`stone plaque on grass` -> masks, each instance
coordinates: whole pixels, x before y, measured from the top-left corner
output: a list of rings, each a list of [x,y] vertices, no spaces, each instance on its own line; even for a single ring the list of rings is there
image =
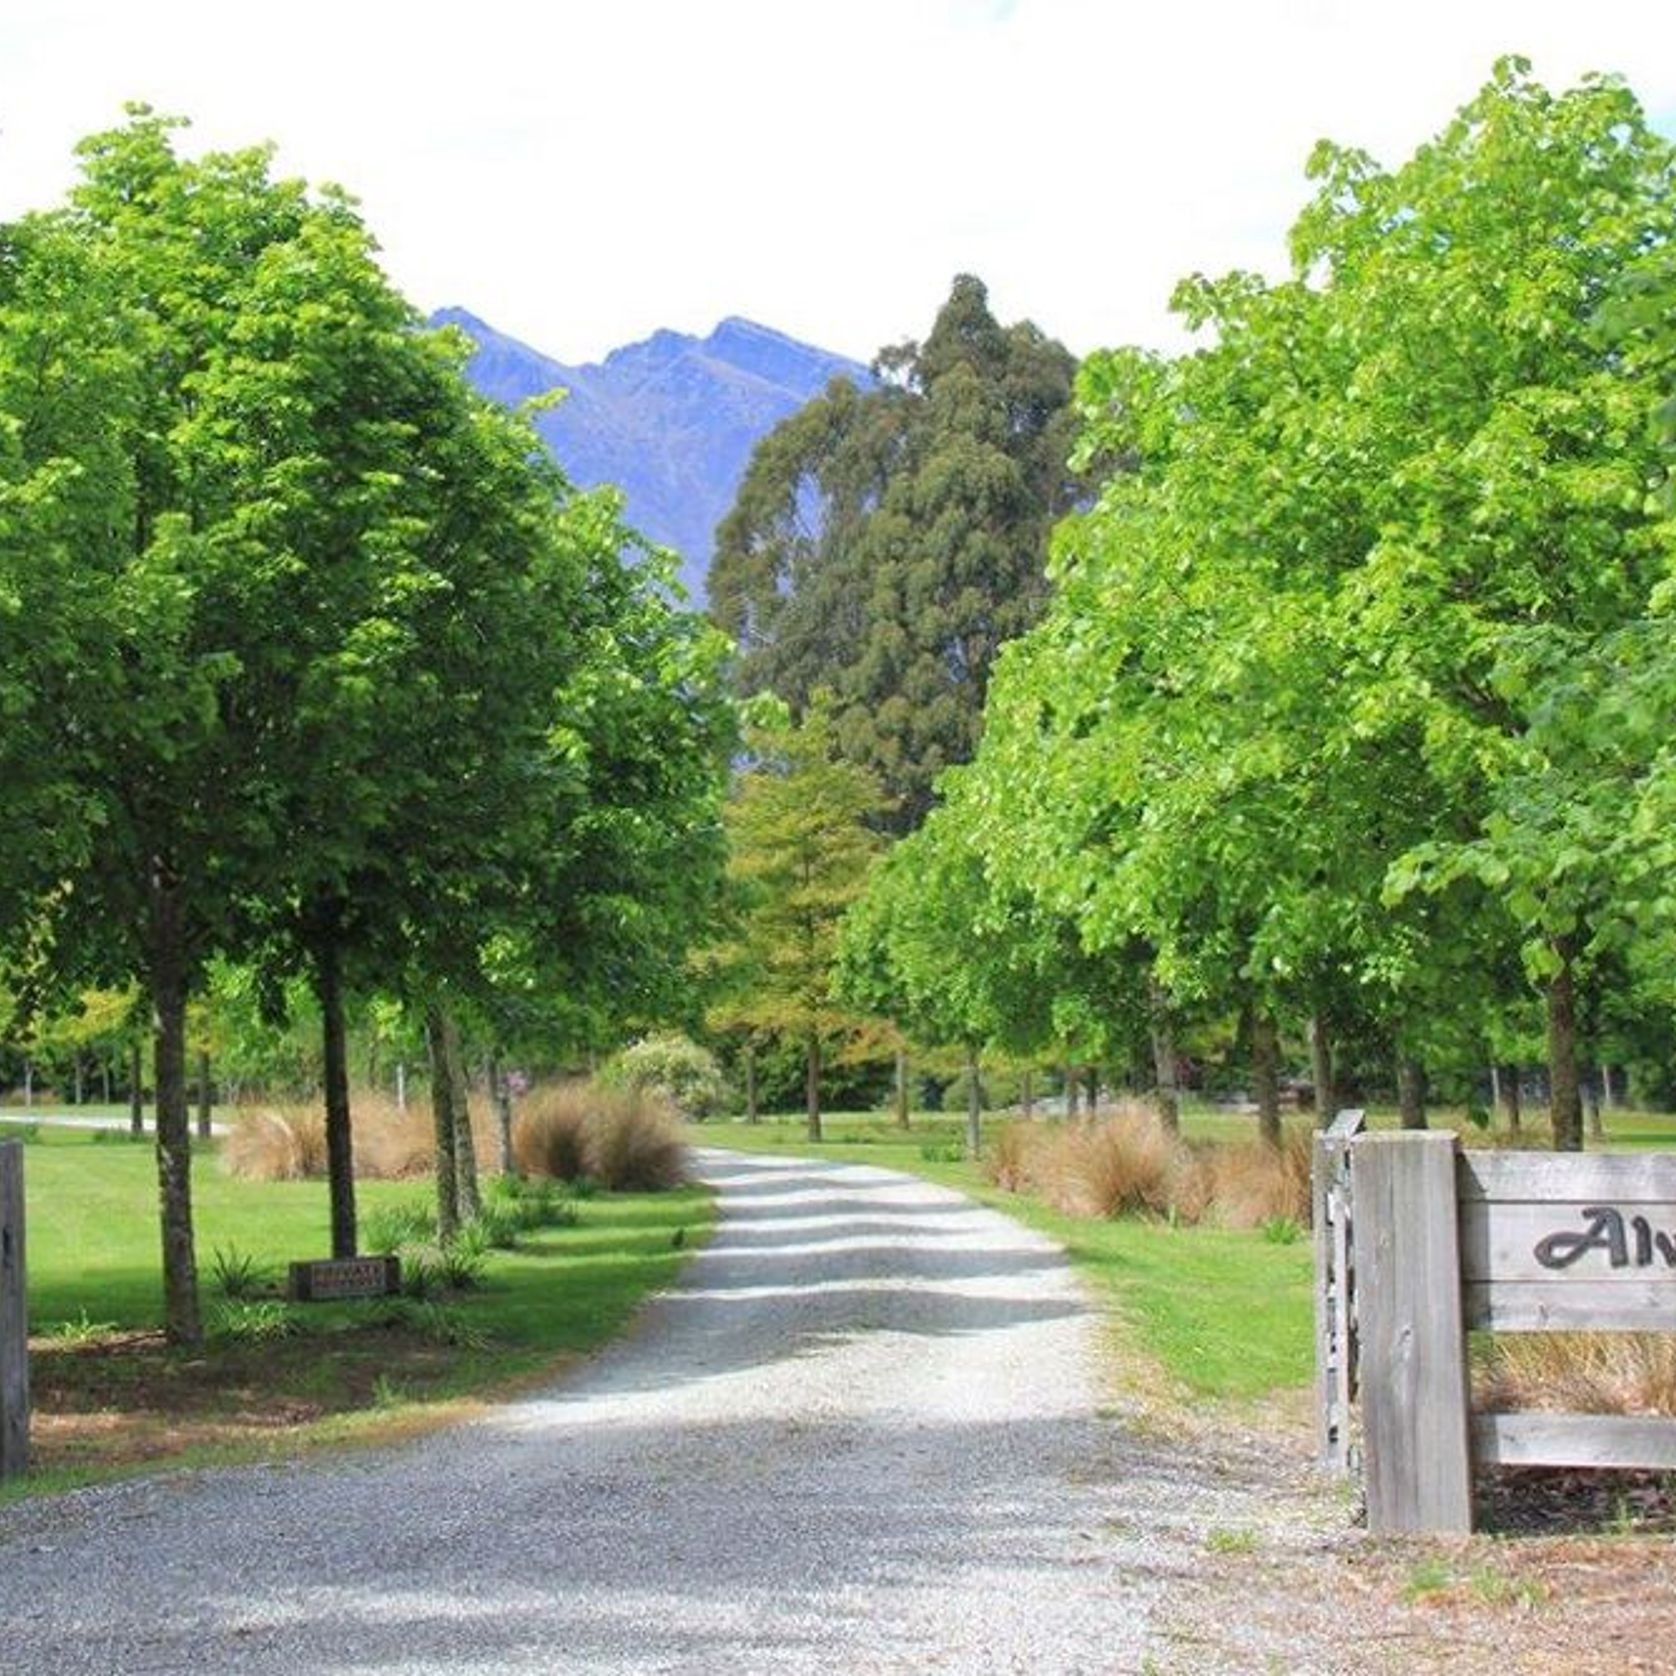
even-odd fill
[[[395,1255],[293,1262],[289,1271],[289,1294],[294,1301],[319,1302],[369,1298],[394,1294],[400,1290],[400,1261]]]

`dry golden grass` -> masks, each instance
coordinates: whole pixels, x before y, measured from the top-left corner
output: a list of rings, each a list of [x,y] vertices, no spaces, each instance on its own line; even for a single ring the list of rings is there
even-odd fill
[[[1006,1123],[993,1133],[985,1159],[985,1173],[993,1184],[1008,1192],[1024,1192],[1033,1184],[1032,1163],[1033,1155],[1040,1150],[1040,1140],[1044,1132],[1032,1121]]]
[[[1475,1402],[1481,1407],[1499,1410],[1529,1409],[1676,1416],[1676,1334],[1554,1333],[1550,1334],[1500,1334],[1492,1340],[1485,1360],[1475,1373]]]
[[[1189,1224],[1204,1221],[1232,1228],[1255,1228],[1280,1217],[1306,1224],[1310,1213],[1310,1136],[1290,1133],[1279,1151],[1257,1141],[1190,1146],[1166,1131],[1151,1108],[1133,1102],[1097,1122],[1011,1123],[997,1132],[986,1167],[991,1180],[1008,1191],[1032,1191],[1069,1215],[1101,1218],[1129,1214],[1168,1216]]]
[[[675,1108],[668,1099],[652,1091],[605,1087],[594,1081],[574,1080],[535,1090],[522,1103],[513,1131],[514,1155],[525,1172],[570,1181],[584,1177],[611,1191],[655,1191],[674,1187],[687,1180],[686,1153]]]
[[[645,1089],[600,1107],[583,1133],[588,1177],[612,1191],[646,1192],[672,1189],[687,1180],[686,1149],[680,1133],[678,1111],[668,1098]]]
[[[316,1103],[269,1103],[240,1109],[222,1151],[224,1167],[235,1176],[260,1180],[300,1179],[325,1176],[326,1162],[323,1107]],[[356,1090],[350,1100],[355,1174],[360,1179],[405,1179],[430,1172],[434,1157],[434,1117],[428,1101],[413,1101],[404,1111],[392,1098],[377,1091]],[[491,1168],[499,1161],[499,1139],[492,1099],[479,1090],[471,1100],[472,1128],[479,1168]]]
[[[1166,1133],[1152,1112],[1133,1106],[1095,1123],[1072,1122],[1061,1124],[1020,1123],[1007,1126],[998,1134],[989,1163],[990,1178],[1013,1191],[1029,1189],[1066,1214],[1104,1218],[1125,1213],[1168,1214],[1193,1163],[1184,1146]]]
[[[1295,1130],[1287,1132],[1279,1149],[1255,1139],[1208,1146],[1197,1155],[1202,1178],[1202,1204],[1197,1214],[1189,1217],[1185,1206],[1179,1213],[1191,1220],[1208,1219],[1224,1227],[1250,1229],[1283,1217],[1305,1225],[1311,1216],[1311,1134]]]
[[[253,1180],[292,1180],[324,1175],[326,1156],[323,1110],[317,1106],[285,1106],[267,1105],[240,1109],[220,1153],[224,1169],[235,1176]]]
[[[221,1152],[224,1166],[231,1174],[249,1179],[274,1180],[319,1177],[327,1173],[323,1107],[318,1101],[309,1103],[266,1104],[241,1108]],[[352,1096],[351,1113],[355,1174],[362,1179],[401,1179],[429,1171],[433,1155],[432,1122],[429,1106],[415,1102],[404,1112],[394,1100],[374,1092],[358,1091]]]
[[[544,1085],[531,1090],[519,1105],[513,1128],[513,1153],[520,1170],[526,1174],[552,1177],[557,1180],[574,1181],[586,1173],[582,1132],[593,1103],[591,1084],[578,1078],[563,1082]]]

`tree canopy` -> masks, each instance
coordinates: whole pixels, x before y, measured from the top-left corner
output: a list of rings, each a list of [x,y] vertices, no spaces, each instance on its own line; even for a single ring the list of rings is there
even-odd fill
[[[982,282],[961,275],[926,339],[880,352],[874,387],[861,392],[842,379],[766,437],[754,454],[734,507],[720,528],[708,586],[711,614],[740,647],[740,680],[746,693],[774,692],[800,714],[820,691],[830,695],[833,738],[844,757],[874,772],[893,802],[889,822],[895,832],[911,830],[930,808],[936,773],[971,757],[991,666],[999,647],[1034,621],[1045,599],[1046,532],[1078,493],[1067,467],[1073,358],[1028,321],[1004,328],[991,316]]]
[[[170,121],[136,107],[127,126],[83,143],[83,177],[63,208],[26,217],[0,238],[0,608],[4,760],[32,817],[0,862],[0,957],[26,998],[138,976],[156,1014],[159,1159],[170,1336],[197,1337],[184,1070],[186,1005],[215,955],[255,961],[274,994],[294,969],[314,982],[324,1022],[335,1251],[355,1249],[342,1029],[344,986],[380,984],[415,998],[488,994],[494,961],[601,998],[666,985],[719,860],[717,808],[732,730],[716,636],[672,600],[666,563],[631,540],[610,491],[577,494],[547,458],[529,421],[476,398],[460,376],[467,348],[454,334],[430,334],[378,269],[370,236],[345,196],[273,178],[267,149],[180,157]]]
[[[1656,642],[1671,536],[1647,505],[1660,465],[1648,417],[1662,393],[1602,311],[1673,230],[1672,154],[1619,83],[1599,78],[1554,96],[1511,59],[1441,135],[1395,171],[1325,144],[1310,162],[1317,189],[1293,231],[1293,277],[1273,284],[1246,273],[1184,283],[1175,305],[1211,343],[1171,359],[1127,350],[1091,357],[1078,378],[1082,460],[1123,464],[1056,536],[1053,601],[1042,623],[1003,653],[991,684],[982,748],[959,806],[993,878],[1073,917],[1087,949],[1145,949],[1160,999],[1178,1012],[1206,1006],[1246,1012],[1257,1044],[1283,1014],[1372,1033],[1405,1065],[1481,1052],[1494,1015],[1537,985],[1549,1004],[1557,1138],[1576,1145],[1575,981],[1626,927],[1633,871],[1620,866],[1657,712]],[[1619,677],[1640,667],[1639,709]],[[1612,721],[1628,705],[1640,730]]]

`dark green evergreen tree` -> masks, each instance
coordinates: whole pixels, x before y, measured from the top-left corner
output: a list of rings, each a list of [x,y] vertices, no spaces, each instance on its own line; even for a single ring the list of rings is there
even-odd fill
[[[759,444],[734,508],[721,526],[709,586],[712,614],[740,645],[740,680],[746,692],[774,691],[801,714],[818,691],[831,693],[834,736],[843,757],[875,772],[891,797],[896,830],[916,828],[931,805],[931,784],[941,768],[971,758],[994,653],[1037,619],[1045,596],[1044,559],[1048,531],[1078,492],[1067,467],[1073,357],[1029,322],[1003,327],[992,317],[981,281],[959,276],[926,341],[882,351],[875,364],[878,385],[863,393],[841,379]]]

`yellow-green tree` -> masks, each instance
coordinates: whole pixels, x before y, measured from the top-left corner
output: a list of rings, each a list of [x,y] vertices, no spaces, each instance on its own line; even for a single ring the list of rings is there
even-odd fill
[[[710,964],[725,998],[718,1011],[732,1026],[796,1041],[804,1057],[806,1110],[811,1140],[821,1135],[820,1080],[824,1054],[835,1041],[853,1032],[861,1021],[834,993],[834,971],[839,923],[864,886],[868,867],[882,844],[873,826],[886,808],[876,780],[867,770],[835,758],[828,713],[818,704],[800,724],[760,730],[750,738],[750,763],[739,775],[724,817],[729,843],[728,880],[733,909],[730,935],[712,954]]]

